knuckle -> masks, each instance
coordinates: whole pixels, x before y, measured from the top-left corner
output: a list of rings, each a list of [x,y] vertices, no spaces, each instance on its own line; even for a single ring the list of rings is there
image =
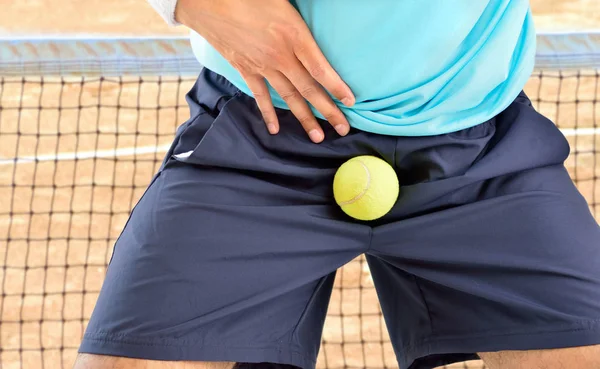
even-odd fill
[[[232,67],[241,72],[242,71],[246,69],[236,60],[232,59],[230,59],[230,63]]]
[[[276,59],[279,57],[280,53],[277,49],[269,45],[264,45],[266,46],[262,46],[260,51],[263,56],[266,60],[271,60]]]
[[[265,62],[261,60],[254,60],[252,64],[252,70],[256,73],[261,74],[259,75],[264,75],[265,73],[269,68],[268,63]]]
[[[325,75],[325,71],[324,67],[320,64],[314,64],[316,65],[311,65],[308,70],[310,74],[313,78],[318,79],[324,76]]]
[[[337,84],[330,88],[328,87],[327,89],[330,93],[332,95],[339,99],[343,98],[345,95],[345,89]]]
[[[284,61],[281,52],[274,48],[269,46],[264,46],[260,52],[262,60],[256,63],[258,71],[263,71],[267,70],[271,66],[277,66],[282,65]]]
[[[262,112],[263,117],[264,121],[268,124],[274,124],[277,122],[277,118],[275,114],[270,113],[266,112]]]
[[[295,42],[293,46],[295,53],[300,54],[306,54],[309,48],[306,42]]]
[[[296,117],[303,127],[304,127],[308,130],[312,129],[314,121],[314,117],[313,117],[310,115],[304,114],[302,114]]]
[[[331,109],[333,110],[328,110],[324,112],[321,112],[326,120],[329,121],[338,121],[343,120],[343,115],[340,111],[336,109]]]
[[[265,92],[258,90],[254,91],[252,91],[252,93],[255,99],[258,100],[264,100],[267,96],[267,94]]]
[[[279,93],[282,99],[287,102],[293,100],[300,98],[300,95],[298,91],[296,90],[285,90],[287,91],[282,91]]]
[[[312,85],[305,85],[307,86],[302,86],[299,91],[302,96],[307,97],[311,97],[318,93],[318,90],[316,86]]]
[[[230,55],[227,58],[231,65],[231,66],[243,74],[248,74],[248,71],[252,69],[250,67],[249,69],[249,64],[248,59],[236,53],[234,53]]]
[[[254,70],[258,73],[262,75],[264,75],[268,68],[264,63],[257,63],[255,66]]]
[[[276,38],[282,38],[294,41],[299,39],[300,30],[293,24],[281,22],[273,22],[267,26],[268,31]]]
[[[321,105],[318,109],[319,111],[323,116],[326,120],[336,120],[343,119],[344,116],[342,112],[337,106],[331,99],[325,99],[323,105]]]

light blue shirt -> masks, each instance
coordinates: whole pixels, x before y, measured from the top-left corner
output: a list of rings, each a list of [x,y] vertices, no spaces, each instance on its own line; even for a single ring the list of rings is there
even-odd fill
[[[441,134],[460,130],[482,123],[504,110],[516,97],[523,88],[533,70],[535,51],[535,32],[528,0],[296,0],[292,2],[304,19],[325,56],[356,96],[356,104],[349,109],[335,99],[353,128],[381,134],[403,136],[421,136]],[[201,64],[226,78],[248,95],[253,95],[238,72],[198,34],[192,32],[191,41],[194,52]],[[287,105],[275,91],[271,89],[274,106],[287,109]],[[315,116],[322,117],[314,108]]]

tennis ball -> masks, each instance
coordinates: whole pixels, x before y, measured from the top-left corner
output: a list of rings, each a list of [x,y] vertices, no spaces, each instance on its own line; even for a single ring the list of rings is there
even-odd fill
[[[333,183],[333,189],[335,201],[345,213],[354,218],[365,221],[380,218],[390,211],[399,196],[399,184],[397,176],[393,168],[386,162],[378,157],[365,155],[352,158],[340,166],[335,175]]]

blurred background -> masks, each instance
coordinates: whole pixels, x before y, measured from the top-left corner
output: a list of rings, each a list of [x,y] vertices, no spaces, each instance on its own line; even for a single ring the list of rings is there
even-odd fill
[[[185,28],[169,28],[152,9],[142,0],[79,0],[75,1],[61,0],[57,1],[45,0],[1,0],[2,11],[0,18],[0,30],[5,37],[39,35],[104,35],[137,36],[172,35],[187,35]],[[531,5],[539,31],[564,31],[600,29],[600,3],[596,0],[530,0]]]
[[[0,187],[0,369],[71,368],[80,341],[101,286],[113,246],[130,212],[160,164],[177,126],[188,118],[184,96],[200,69],[188,47],[185,27],[169,28],[144,0],[0,0]],[[525,89],[537,107],[561,128],[571,144],[572,152],[566,166],[597,218],[600,212],[600,0],[531,0],[531,4],[541,41],[537,67]],[[397,367],[366,263],[359,257],[338,272],[317,367],[333,369]],[[452,368],[484,368],[481,362],[454,364]]]

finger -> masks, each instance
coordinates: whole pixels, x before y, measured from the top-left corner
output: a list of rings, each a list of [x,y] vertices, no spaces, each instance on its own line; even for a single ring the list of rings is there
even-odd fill
[[[265,76],[269,82],[287,104],[291,111],[301,124],[313,142],[320,143],[324,138],[324,134],[321,128],[309,107],[304,98],[284,75],[276,71],[274,71]]]
[[[272,103],[272,99],[266,83],[264,79],[261,75],[246,75],[242,74],[242,75],[252,93],[255,100],[262,115],[268,130],[272,134],[277,134],[279,131],[279,122],[274,108]]]
[[[330,93],[339,100],[346,106],[352,106],[355,102],[355,98],[351,90],[329,63],[308,30],[308,36],[296,43],[294,47],[294,51],[295,55],[312,77],[318,82]]]
[[[342,136],[346,135],[349,131],[350,127],[343,113],[321,86],[310,75],[298,60],[295,66],[283,72],[290,82],[294,85],[295,89],[321,113],[324,117],[336,130]]]

